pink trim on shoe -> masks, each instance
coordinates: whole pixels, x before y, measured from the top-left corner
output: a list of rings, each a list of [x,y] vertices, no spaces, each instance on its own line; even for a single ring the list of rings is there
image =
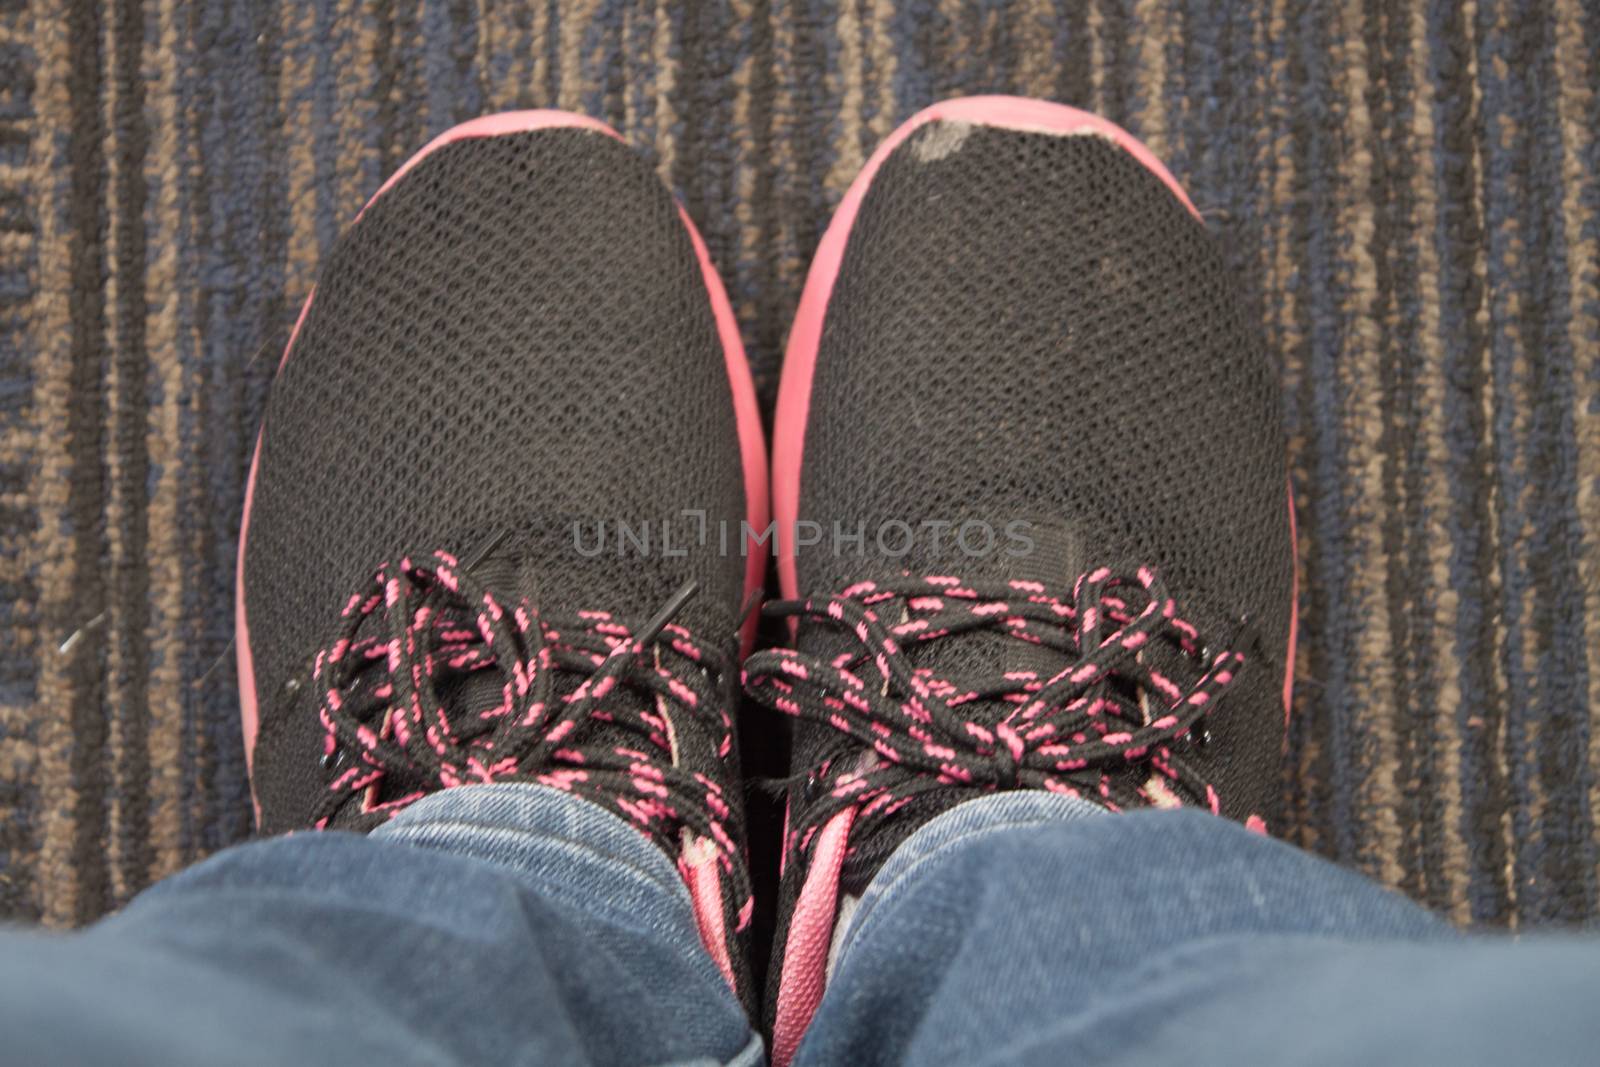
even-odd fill
[[[259,729],[258,703],[244,596],[244,569],[245,545],[265,426],[259,429],[248,475],[242,515],[236,564],[235,599],[235,641],[237,678],[241,702],[241,724],[252,803],[256,825],[261,823],[260,801],[256,795],[253,778],[253,752]],[[314,284],[292,328],[278,369],[280,373],[309,313],[315,294]]]
[[[744,352],[738,324],[722,282],[701,236],[683,207],[679,204],[679,212],[699,261],[723,347],[733,398],[737,430],[740,440],[748,519],[752,530],[763,531],[768,523],[770,503],[767,454],[758,401],[749,364]],[[767,561],[766,552],[749,551],[747,555],[745,582],[745,600],[764,587]],[[744,624],[741,634],[741,657],[747,656],[753,647],[760,619],[759,612],[752,612]]]
[[[703,240],[681,205],[678,210],[690,237],[716,321],[734,405],[745,489],[747,522],[758,531],[766,528],[769,512],[767,452],[753,380],[735,318],[724,287]],[[509,135],[543,129],[568,128],[590,130],[621,141],[622,137],[607,124],[586,116],[556,110],[543,109],[506,112],[480,117],[446,130],[410,158],[376,191],[356,217],[356,221],[406,174],[431,153],[448,144],[471,138]],[[259,706],[245,605],[244,570],[247,536],[265,426],[259,430],[247,482],[238,543],[235,590],[236,654],[247,770],[253,774],[253,752],[259,731]],[[765,556],[752,552],[746,565],[745,600],[755,594],[764,584]],[[305,301],[280,360],[279,373],[284,367],[315,297],[315,286]],[[753,613],[741,635],[741,655],[749,654],[759,619]],[[261,814],[252,779],[252,797],[258,826]]]
[[[903,123],[878,146],[846,192],[815,252],[789,335],[772,434],[772,474],[773,514],[777,524],[777,562],[781,593],[786,599],[800,596],[792,533],[798,517],[802,458],[815,365],[831,293],[840,270],[851,229],[870,186],[884,160],[918,128],[932,121],[948,121],[1059,135],[1097,135],[1111,139],[1157,176],[1196,219],[1205,222],[1179,183],[1149,149],[1121,127],[1089,112],[1046,101],[996,95],[950,99],[927,107]],[[820,1000],[823,982],[822,966],[810,967],[819,954],[825,964],[836,900],[838,871],[814,859],[798,901],[785,950],[773,1055],[774,1067],[785,1067]],[[1287,718],[1292,687],[1295,632],[1292,620],[1283,693]],[[792,993],[788,989],[791,956],[798,953],[808,964],[795,978],[804,984]],[[849,823],[837,840],[838,855],[842,858]],[[837,816],[823,832],[832,832],[840,821]],[[825,906],[819,898],[826,892],[833,892]],[[816,937],[817,943],[807,943],[797,937]],[[1293,495],[1289,499],[1293,531]]]
[[[692,907],[701,939],[729,987],[737,994],[738,990],[733,964],[729,954],[721,896],[720,875],[715,854],[707,850],[703,857],[691,861],[687,855],[690,849],[686,848],[680,869],[690,893]]]
[[[856,813],[854,808],[847,808],[833,817],[820,832],[813,848],[811,865],[792,912],[784,948],[781,976],[773,1028],[772,1067],[787,1067],[821,1001],[826,983],[826,968],[831,947],[838,902],[838,887],[850,829]]]
[[[356,222],[378,198],[388,191],[427,156],[446,145],[465,139],[510,135],[551,128],[585,129],[600,133],[620,141],[620,135],[607,124],[588,116],[551,109],[534,109],[485,115],[450,128],[437,136],[411,157],[381,185],[356,217]]]
[[[1287,502],[1291,540],[1291,556],[1294,561],[1292,571],[1292,596],[1283,690],[1284,721],[1285,727],[1284,750],[1287,751],[1288,740],[1287,729],[1291,716],[1295,662],[1297,651],[1299,575],[1298,570],[1298,538],[1292,484],[1291,480],[1287,490]]]

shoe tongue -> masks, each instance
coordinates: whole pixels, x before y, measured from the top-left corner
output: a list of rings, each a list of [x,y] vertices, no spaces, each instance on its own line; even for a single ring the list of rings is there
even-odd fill
[[[475,716],[500,706],[504,698],[505,678],[499,670],[479,670],[466,674],[454,676],[440,686],[439,695],[444,706],[460,715]],[[531,575],[510,552],[493,551],[486,558],[470,563],[472,577],[482,583],[503,604],[514,604],[525,597],[532,603],[537,603]]]
[[[511,550],[498,550],[471,564],[471,572],[474,578],[492,592],[502,605],[513,605],[524,599],[537,607],[540,603],[540,583],[532,567]],[[485,669],[451,676],[439,684],[439,699],[451,714],[472,718],[500,706],[504,699],[505,673],[499,669]],[[585,722],[574,738],[575,742],[592,741],[601,735],[619,743],[628,740],[626,732],[598,721]],[[576,673],[562,672],[555,677],[556,692],[567,695],[581,685],[582,677]],[[619,687],[607,700],[611,704],[633,700],[644,701],[626,687]]]
[[[914,575],[950,575],[966,582],[994,584],[1012,581],[1037,581],[1052,589],[1069,589],[1088,562],[1084,539],[1074,527],[1060,520],[1030,522],[1031,549],[1015,555],[1003,549],[981,556],[943,554],[935,558],[907,555],[895,569]],[[1069,654],[988,629],[907,646],[906,654],[912,664],[956,685],[1009,672],[1030,672],[1043,679],[1051,678],[1076,660]],[[803,626],[800,637],[801,650],[826,658],[862,651],[854,636],[824,625]],[[984,725],[994,725],[1011,709],[1011,705],[996,701],[984,706],[965,705],[962,712]],[[891,627],[902,620],[891,615],[882,621]],[[866,575],[877,579],[887,576],[881,572]],[[821,731],[821,737],[831,739],[831,731]]]
[[[472,575],[496,596],[502,605],[514,604],[524,598],[537,607],[540,603],[540,581],[532,566],[510,551],[497,551],[472,565]],[[440,686],[440,698],[447,708],[458,714],[472,716],[499,707],[504,699],[505,675],[499,670],[480,670],[454,677]],[[625,730],[596,718],[583,723],[573,736],[574,742],[636,744],[634,737]],[[616,707],[630,702],[637,707],[644,707],[650,699],[627,686],[619,686],[605,699],[608,706]],[[579,673],[560,672],[555,679],[556,693],[568,695],[582,684],[583,678]],[[568,605],[561,608],[563,614],[574,614],[582,605]],[[670,717],[675,713],[669,704],[661,710]]]
[[[1028,554],[1012,557],[1000,554],[997,561],[1000,572],[994,576],[1003,581],[1030,581],[1044,583],[1050,588],[1068,588],[1086,568],[1087,561],[1083,540],[1072,527],[1063,522],[1035,523],[1032,534],[1033,548]],[[1055,649],[995,633],[986,632],[978,636],[995,646],[995,672],[1032,672],[1041,679],[1049,679],[1070,665],[1074,658]]]
[[[985,630],[930,642],[911,651],[914,664],[958,685],[963,681],[1014,672],[1028,672],[1045,681],[1074,663],[1075,657],[1052,648],[1017,639],[1001,632]],[[1052,589],[1068,589],[1087,564],[1084,540],[1075,529],[1063,521],[1031,523],[1032,550],[1014,556],[1002,550],[985,556],[946,561],[941,565],[966,582],[1001,583],[1015,581],[1037,581]],[[972,719],[991,726],[1012,709],[1011,705],[996,701],[985,706],[969,705],[964,709]]]
[[[495,670],[478,670],[469,674],[456,676],[439,686],[439,698],[444,707],[455,714],[468,718],[478,716],[502,705],[504,698],[504,678]]]
[[[1033,581],[1069,596],[1078,577],[1092,568],[1108,566],[1118,573],[1129,574],[1145,561],[1121,558],[1105,558],[1103,551],[1091,553],[1081,532],[1073,525],[1059,519],[1030,522],[1031,551],[1014,557],[1000,552],[973,562],[957,574],[966,581]],[[1081,657],[988,630],[949,640],[932,642],[918,663],[956,682],[966,673],[1030,672],[1043,679],[1052,678]],[[1183,687],[1195,684],[1201,676],[1195,664],[1169,641],[1152,641],[1140,652],[1139,659]],[[1189,617],[1189,621],[1205,626],[1200,618]],[[1102,638],[1111,631],[1103,627]]]

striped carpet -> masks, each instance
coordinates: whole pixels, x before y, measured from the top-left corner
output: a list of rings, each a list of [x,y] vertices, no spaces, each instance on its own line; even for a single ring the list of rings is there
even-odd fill
[[[1600,692],[1600,8],[1581,0],[1537,4],[1156,0],[960,4],[879,0],[515,3],[504,0],[388,0],[376,3],[0,0],[0,875],[0,915],[77,924],[248,831],[230,644],[234,540],[249,447],[289,321],[344,222],[402,159],[438,130],[477,113],[518,106],[559,106],[603,116],[649,156],[701,226],[742,317],[764,399],[771,402],[788,315],[827,214],[876,140],[921,105],[952,94],[1003,90],[1097,109],[1132,129],[1170,163],[1218,234],[1284,366],[1303,577],[1300,679],[1286,781],[1291,837],[1469,923],[1535,925],[1595,916],[1600,737],[1589,712]]]

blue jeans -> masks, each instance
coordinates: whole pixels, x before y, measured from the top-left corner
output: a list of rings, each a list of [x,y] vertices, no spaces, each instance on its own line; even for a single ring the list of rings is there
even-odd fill
[[[1302,852],[1207,815],[1169,811],[1110,816],[1067,798],[1018,792],[963,804],[923,827],[892,856],[848,918],[827,995],[796,1059],[797,1064],[1147,1063],[1487,1063],[1591,1061],[1600,1042],[1600,946],[1578,938],[1511,944],[1508,939],[1463,937],[1397,895]],[[0,1063],[761,1063],[763,1048],[697,937],[687,894],[666,855],[609,812],[540,786],[498,785],[454,789],[423,800],[370,837],[309,833],[237,847],[163,883],[86,932],[68,935],[15,932],[0,938]]]

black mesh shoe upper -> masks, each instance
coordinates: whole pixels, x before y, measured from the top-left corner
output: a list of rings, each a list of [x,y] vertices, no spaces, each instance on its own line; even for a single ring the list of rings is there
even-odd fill
[[[550,620],[603,610],[633,633],[689,579],[700,587],[673,624],[732,657],[746,561],[682,539],[683,510],[704,511],[708,522],[737,524],[746,514],[739,445],[728,375],[703,277],[675,202],[645,162],[618,141],[587,130],[553,129],[458,141],[432,152],[373,204],[324,261],[312,306],[270,396],[248,529],[243,582],[261,722],[252,775],[266,832],[315,822],[338,766],[328,767],[315,660],[348,625],[351,598],[370,594],[380,565],[396,578],[406,557],[418,565],[442,551],[463,562],[493,544],[473,578],[508,607],[522,599]],[[511,665],[439,681],[449,714],[483,714],[497,704]],[[421,573],[416,597],[471,629],[475,605],[452,599]],[[617,522],[655,538],[649,550],[617,551]],[[731,762],[709,751],[693,769],[719,779],[738,777]],[[670,555],[659,541],[660,522],[679,522]],[[559,690],[569,695],[582,680],[582,655]],[[387,633],[379,610],[356,638]],[[627,698],[648,711],[648,692]],[[574,744],[598,739],[580,730]]]
[[[1038,586],[1041,598],[1070,604],[1077,577],[1102,566],[1131,581],[1118,595],[1134,613],[1146,602],[1134,576],[1152,570],[1195,639],[1169,627],[1101,686],[1122,707],[1141,708],[1141,673],[1151,668],[1185,692],[1203,684],[1219,690],[1200,727],[1168,746],[1192,781],[1170,791],[1187,803],[1209,803],[1196,781],[1213,786],[1224,815],[1275,821],[1284,715],[1282,695],[1294,583],[1285,451],[1276,372],[1209,235],[1161,179],[1107,137],[1057,135],[934,122],[919,128],[884,161],[862,202],[829,300],[810,398],[800,485],[800,519],[867,533],[865,551],[829,540],[798,552],[798,593],[828,599],[868,581],[877,592],[846,594],[869,608],[885,589],[933,576],[980,589],[976,601],[927,610],[937,627],[971,624],[973,603]],[[895,662],[959,700],[959,716],[992,732],[1020,703],[973,696],[962,689],[1021,670],[1046,678],[1087,656],[1081,648],[1027,639],[1022,627],[980,626],[929,642],[907,635]],[[891,848],[934,813],[984,790],[1030,784],[983,766],[974,784],[897,771],[902,798],[864,834],[859,821],[843,871],[844,890],[859,891]],[[796,729],[794,771],[835,785],[838,773],[874,764],[872,749],[836,726],[806,721]],[[883,647],[816,616],[802,623],[799,651],[826,662],[852,656],[872,706],[884,695],[872,659]],[[813,718],[862,713],[835,678],[799,682],[771,655],[747,664],[747,674],[768,676]],[[1151,774],[1137,737],[1119,752],[1107,786],[1124,802]],[[947,523],[939,546],[924,532],[904,555],[878,552],[873,534],[888,524]],[[821,802],[814,783],[791,792],[791,822],[800,848]],[[1208,656],[1231,644],[1244,653],[1244,668],[1207,679]],[[915,617],[902,596],[875,602],[888,626]],[[977,522],[994,532],[992,551],[976,525],[966,545],[951,544],[962,524]],[[911,721],[879,745],[880,753],[918,735]],[[1020,521],[1032,546],[1025,551],[1006,536]]]

